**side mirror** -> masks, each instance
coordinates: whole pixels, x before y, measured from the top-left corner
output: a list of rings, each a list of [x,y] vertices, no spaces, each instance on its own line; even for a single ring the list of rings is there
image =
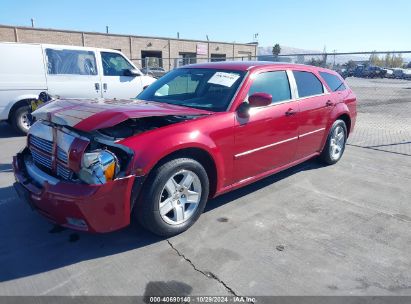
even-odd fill
[[[240,118],[248,118],[249,116],[250,104],[246,102],[244,102],[240,104],[240,105],[237,109],[237,113]]]
[[[256,107],[267,106],[271,104],[272,102],[272,95],[270,94],[259,92],[257,93],[255,93],[248,98],[249,103],[250,107]]]
[[[141,73],[136,69],[125,69],[124,72],[124,76],[130,76],[132,77],[141,76]]]

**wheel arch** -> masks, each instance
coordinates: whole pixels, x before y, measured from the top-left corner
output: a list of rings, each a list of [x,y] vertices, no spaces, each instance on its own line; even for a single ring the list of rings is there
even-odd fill
[[[347,138],[350,134],[351,128],[351,120],[350,116],[346,113],[340,115],[334,120],[340,120],[344,121],[345,125],[346,123],[347,131]]]
[[[26,97],[22,99],[19,99],[18,101],[13,104],[9,111],[8,116],[8,122],[11,122],[12,117],[17,109],[23,106],[28,106],[32,100],[36,99],[36,97],[34,96],[32,97]]]
[[[209,178],[210,191],[209,192],[209,197],[213,197],[217,191],[218,179],[217,167],[216,163],[214,159],[209,152],[204,149],[197,147],[186,147],[174,151],[164,156],[156,162],[147,175],[150,175],[154,170],[156,168],[173,159],[180,158],[190,158],[195,160],[203,166],[206,171]]]

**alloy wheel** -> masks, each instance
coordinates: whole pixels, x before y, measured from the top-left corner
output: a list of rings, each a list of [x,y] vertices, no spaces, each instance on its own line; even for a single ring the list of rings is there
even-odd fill
[[[199,177],[193,172],[189,170],[181,170],[168,179],[163,188],[160,196],[159,205],[159,211],[162,218],[165,222],[171,225],[177,225],[182,223],[189,219],[194,214],[198,207],[201,197],[202,186]]]
[[[332,134],[330,142],[330,155],[333,160],[337,160],[341,157],[345,144],[346,139],[345,132],[343,127],[339,125],[337,125]]]

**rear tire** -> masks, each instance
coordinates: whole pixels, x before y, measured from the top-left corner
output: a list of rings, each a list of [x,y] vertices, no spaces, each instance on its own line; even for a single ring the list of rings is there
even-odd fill
[[[347,128],[345,122],[342,120],[336,120],[330,129],[328,137],[325,145],[321,154],[319,158],[323,163],[330,165],[337,163],[341,158],[345,150],[346,143],[347,137]]]
[[[200,216],[204,209],[209,195],[209,182],[207,174],[203,166],[198,162],[189,158],[178,158],[167,162],[153,169],[144,185],[140,196],[134,209],[134,213],[139,223],[146,229],[157,235],[168,237],[178,234],[186,230],[194,224]]]
[[[30,123],[29,114],[30,107],[27,105],[23,105],[25,106],[21,106],[14,110],[13,114],[11,116],[10,122],[14,130],[20,134],[25,135],[28,131],[30,127]]]

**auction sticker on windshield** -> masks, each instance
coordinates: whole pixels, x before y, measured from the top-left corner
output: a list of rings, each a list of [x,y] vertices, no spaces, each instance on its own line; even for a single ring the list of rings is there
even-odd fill
[[[208,81],[208,83],[220,85],[228,87],[231,87],[240,76],[240,75],[232,73],[222,72],[216,72]]]

